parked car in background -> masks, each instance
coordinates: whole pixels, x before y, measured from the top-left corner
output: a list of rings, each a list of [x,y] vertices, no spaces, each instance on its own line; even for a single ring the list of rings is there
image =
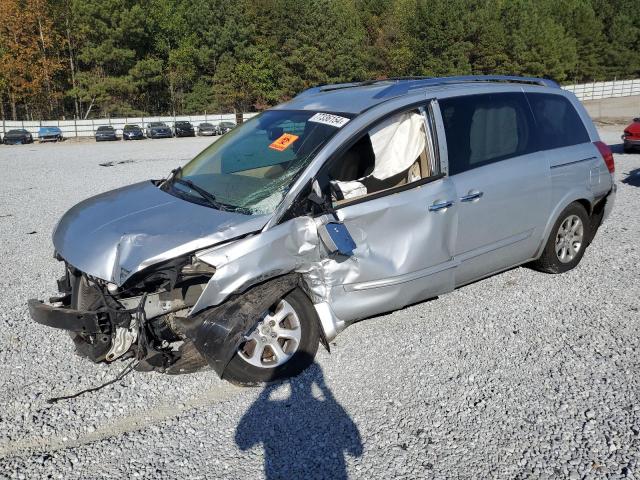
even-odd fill
[[[40,127],[38,134],[38,139],[40,143],[47,142],[56,142],[63,141],[63,135],[61,129],[57,127]]]
[[[210,123],[200,123],[198,126],[198,130],[197,132],[199,136],[212,136],[217,135],[218,130],[217,127]]]
[[[624,129],[624,132],[622,136],[624,152],[627,153],[631,153],[635,149],[640,149],[640,118],[634,118],[632,123]]]
[[[162,138],[172,138],[173,134],[172,130],[169,126],[162,122],[152,122],[147,125],[146,132],[146,136],[151,139]]]
[[[96,142],[103,141],[117,141],[118,139],[115,129],[111,126],[99,126],[95,133],[95,138]]]
[[[236,127],[236,124],[233,122],[225,121],[218,123],[218,134],[222,135],[230,131]]]
[[[174,125],[174,136],[179,137],[195,137],[195,131],[193,126],[190,122],[186,121],[177,121]]]
[[[26,144],[33,143],[33,137],[31,133],[24,129],[14,129],[8,131],[5,135],[3,143],[7,145],[14,144]]]
[[[145,138],[143,130],[137,125],[133,124],[126,124],[123,129],[123,140],[141,140]]]

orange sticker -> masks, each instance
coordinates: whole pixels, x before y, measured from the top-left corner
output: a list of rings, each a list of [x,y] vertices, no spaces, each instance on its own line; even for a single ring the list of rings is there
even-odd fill
[[[277,139],[269,145],[269,148],[279,151],[284,151],[299,138],[297,135],[290,134],[288,133],[284,133]]]

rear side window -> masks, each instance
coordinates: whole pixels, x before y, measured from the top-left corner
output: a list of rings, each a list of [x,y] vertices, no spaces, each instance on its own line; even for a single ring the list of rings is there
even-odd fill
[[[540,93],[526,93],[528,98],[536,121],[539,147],[542,151],[590,142],[588,133],[582,121],[571,102],[563,96]]]
[[[440,100],[440,105],[446,134],[450,175],[452,175],[495,162],[530,153],[535,150],[534,121],[524,93],[500,93],[492,94],[473,95]]]

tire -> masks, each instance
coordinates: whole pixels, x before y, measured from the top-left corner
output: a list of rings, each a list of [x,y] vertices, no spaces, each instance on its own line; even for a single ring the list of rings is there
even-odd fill
[[[100,334],[92,335],[88,335],[72,332],[68,333],[74,343],[76,352],[79,356],[87,358],[97,363],[105,359],[108,352],[111,346],[111,339],[110,335]],[[71,275],[71,284],[72,288],[71,297],[71,308],[79,310],[95,310],[104,305],[99,294],[87,284],[85,278],[80,276]]]
[[[564,209],[559,216],[552,229],[542,254],[540,258],[531,264],[534,269],[547,273],[555,274],[564,273],[576,267],[583,257],[586,248],[592,238],[592,229],[590,219],[585,209],[581,204],[574,202]]]
[[[278,318],[277,313],[281,305],[289,305],[297,318],[300,332],[300,339],[296,350],[284,363],[274,366],[256,366],[246,359],[247,352],[251,347],[252,342],[257,349],[256,340],[243,343],[233,357],[224,371],[223,378],[235,384],[245,386],[257,385],[296,376],[312,364],[318,349],[320,339],[319,320],[311,302],[300,289],[296,288],[273,306],[271,313],[276,312],[273,317]],[[258,324],[265,320],[260,320],[246,335],[258,335]],[[270,347],[263,347],[263,355],[268,354]],[[283,319],[278,322],[288,321]],[[275,340],[280,341],[280,337]]]

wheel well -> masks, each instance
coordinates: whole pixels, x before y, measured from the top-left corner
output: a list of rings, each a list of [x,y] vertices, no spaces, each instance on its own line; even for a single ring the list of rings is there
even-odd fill
[[[592,203],[585,199],[579,199],[574,202],[581,204],[585,209],[588,215],[591,216],[593,212],[592,211]]]

